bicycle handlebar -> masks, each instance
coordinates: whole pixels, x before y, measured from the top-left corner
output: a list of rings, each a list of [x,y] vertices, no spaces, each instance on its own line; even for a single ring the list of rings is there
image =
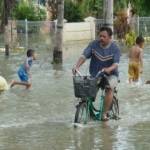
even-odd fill
[[[105,72],[101,70],[96,74],[95,78],[104,77],[106,77],[107,76]],[[76,73],[80,76],[83,76],[81,72],[79,70],[75,69]]]
[[[75,69],[76,73],[80,76],[82,76],[81,72],[79,70]]]
[[[100,77],[105,76],[105,72],[100,70],[96,75],[95,77],[97,78]]]

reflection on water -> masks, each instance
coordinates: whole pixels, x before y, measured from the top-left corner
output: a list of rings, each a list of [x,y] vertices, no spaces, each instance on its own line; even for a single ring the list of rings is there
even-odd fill
[[[82,50],[86,45],[86,43],[74,43],[70,44],[66,44],[64,48],[64,62],[62,66],[54,66],[51,64],[52,58],[52,52],[45,50],[37,50],[38,58],[32,68],[32,81],[33,85],[30,90],[26,90],[22,87],[15,87],[6,92],[2,93],[0,97],[0,150],[50,150],[48,149],[57,150],[132,150],[145,150],[149,149],[150,145],[149,143],[150,139],[149,135],[150,131],[149,127],[150,123],[150,97],[149,93],[150,89],[150,85],[141,84],[137,86],[127,84],[127,54],[123,53],[121,58],[120,69],[119,68],[121,82],[119,85],[119,93],[118,93],[120,104],[120,115],[121,119],[117,121],[109,120],[111,121],[105,123],[99,122],[91,122],[87,125],[80,125],[76,128],[74,128],[73,122],[75,110],[75,99],[73,93],[72,77],[71,68],[77,60],[80,55]],[[18,79],[16,72],[18,66],[24,58],[24,52],[20,53],[13,53],[9,59],[5,58],[3,53],[0,53],[0,75],[4,76],[9,81],[12,79]],[[149,80],[150,65],[150,53],[148,46],[144,52],[144,72],[142,76],[143,84],[145,80]],[[84,73],[88,73],[88,61],[81,69]]]

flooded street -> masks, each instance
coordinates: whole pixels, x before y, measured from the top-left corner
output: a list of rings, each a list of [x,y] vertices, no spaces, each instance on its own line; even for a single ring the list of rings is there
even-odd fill
[[[143,84],[147,80],[150,80],[150,46],[146,46],[144,50],[144,71],[142,77],[143,82],[139,85],[129,85],[127,82],[127,70],[128,64],[127,53],[122,53],[119,71],[121,83],[119,84],[118,93],[121,119],[117,121],[111,120],[107,122],[91,122],[86,125],[80,125],[76,128],[74,128],[73,120],[74,120],[76,98],[74,96],[71,70],[81,53],[83,48],[88,44],[86,43],[72,43],[64,45],[64,61],[62,66],[54,66],[51,64],[52,60],[52,51],[37,49],[37,56],[38,58],[31,69],[32,79],[32,88],[29,90],[25,90],[24,87],[16,86],[9,90],[0,94],[0,150],[146,150],[150,149],[150,93],[150,85]],[[9,83],[13,79],[19,80],[18,79],[16,71],[17,71],[19,64],[23,62],[25,56],[25,52],[20,53],[16,52],[11,54],[10,58],[5,58],[4,53],[0,52],[0,75],[4,76]],[[81,69],[83,73],[88,73],[88,61]]]

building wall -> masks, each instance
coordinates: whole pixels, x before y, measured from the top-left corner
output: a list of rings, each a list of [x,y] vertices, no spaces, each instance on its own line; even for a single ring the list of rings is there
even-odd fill
[[[95,39],[95,21],[93,20],[89,20],[91,21],[87,20],[89,21],[74,23],[65,23],[64,25],[63,36],[63,40],[66,41],[78,41],[87,40],[91,40]]]

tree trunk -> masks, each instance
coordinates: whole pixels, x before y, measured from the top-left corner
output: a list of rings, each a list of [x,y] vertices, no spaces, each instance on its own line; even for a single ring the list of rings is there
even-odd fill
[[[1,13],[0,11],[1,15],[1,24],[0,26],[2,30],[2,31],[6,32],[4,33],[5,35],[5,55],[7,55],[8,57],[9,53],[9,42],[6,41],[8,41],[7,36],[9,31],[8,23],[8,18],[10,17],[11,13],[11,12],[16,1],[17,0],[1,0],[2,8]],[[8,30],[8,31],[4,31],[7,30]]]
[[[9,56],[9,45],[7,44],[5,44],[5,56]]]
[[[58,10],[57,15],[57,28],[55,40],[55,44],[53,52],[53,63],[62,63],[62,51],[63,35],[63,28],[64,12],[64,0],[58,0],[57,5],[58,9],[56,10]]]
[[[113,0],[104,0],[104,21],[105,25],[111,28],[112,28],[113,31]]]
[[[10,34],[10,28],[8,27],[10,27],[8,23],[7,25],[5,25],[4,35],[5,47],[5,56],[9,56],[10,48],[11,35]]]
[[[8,1],[4,0],[4,19],[5,29],[5,33],[4,31],[5,35],[5,56],[9,56],[9,42],[7,42],[8,40],[7,39],[9,30],[8,32],[8,13],[7,9],[8,7],[7,2]]]

